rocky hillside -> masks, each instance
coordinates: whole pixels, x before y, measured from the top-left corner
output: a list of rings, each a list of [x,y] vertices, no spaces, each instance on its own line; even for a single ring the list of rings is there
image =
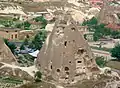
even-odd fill
[[[10,64],[17,64],[16,58],[15,57],[12,53],[11,51],[7,46],[1,38],[0,41],[0,62],[2,62]]]
[[[6,15],[15,14],[20,14],[25,15],[24,11],[23,13],[23,8],[17,4],[13,3],[5,2],[0,2],[0,15],[3,15],[8,14]]]

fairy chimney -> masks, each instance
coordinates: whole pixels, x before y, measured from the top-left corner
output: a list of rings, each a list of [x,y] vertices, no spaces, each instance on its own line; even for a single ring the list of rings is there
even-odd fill
[[[83,37],[78,30],[77,25],[76,27],[75,23],[70,15],[63,15],[59,17],[59,18],[56,22],[52,32],[50,36],[49,35],[47,39],[39,53],[36,61],[37,67],[43,74],[44,75],[49,76],[47,75],[51,75],[56,81],[66,83],[70,83],[73,81],[81,80],[89,78],[91,75],[92,77],[92,73],[96,73],[98,70],[97,66],[94,59],[93,55],[89,46],[88,45],[88,44],[84,39]]]

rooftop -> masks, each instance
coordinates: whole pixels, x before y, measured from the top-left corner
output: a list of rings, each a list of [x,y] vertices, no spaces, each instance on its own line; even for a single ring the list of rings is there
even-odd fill
[[[0,30],[1,31],[9,31],[14,32],[15,31],[16,32],[21,30],[22,29],[14,28],[1,27]]]

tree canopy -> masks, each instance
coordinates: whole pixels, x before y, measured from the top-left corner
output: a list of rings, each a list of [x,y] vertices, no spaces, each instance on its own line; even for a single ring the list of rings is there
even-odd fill
[[[89,20],[85,21],[84,21],[82,25],[85,26],[86,25],[90,26],[95,25],[99,24],[98,23],[97,19],[94,17]]]
[[[35,20],[37,22],[41,22],[42,26],[42,28],[45,28],[46,24],[47,26],[47,21],[43,16],[39,16],[35,18],[32,19]]]
[[[100,23],[102,24],[98,24],[98,22],[96,18],[94,16],[92,19],[85,21],[84,21],[82,25],[85,26],[85,25],[89,27],[87,28],[91,30],[90,31],[94,32],[93,37],[94,41],[97,41],[101,38],[107,37],[108,36],[112,38],[120,38],[120,32],[116,30],[113,30],[109,28],[105,27],[107,25]]]
[[[111,56],[117,58],[119,61],[120,59],[120,44],[119,43],[117,44],[116,45],[112,50],[111,48]]]
[[[43,44],[44,43],[47,36],[47,32],[45,30],[41,30],[38,34],[36,34],[29,47],[33,48],[37,50],[37,49],[40,50]]]
[[[13,54],[14,54],[15,48],[16,50],[16,45],[12,42],[10,42],[6,39],[4,39],[5,44],[9,47]]]

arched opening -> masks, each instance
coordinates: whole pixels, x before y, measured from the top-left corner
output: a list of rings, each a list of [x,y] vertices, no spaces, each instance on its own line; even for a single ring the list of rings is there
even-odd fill
[[[27,38],[31,37],[27,34],[26,37]]]
[[[65,71],[69,71],[69,68],[67,67],[65,67]]]
[[[78,49],[77,54],[82,54],[86,51],[84,49]]]
[[[67,46],[67,41],[65,41],[64,44],[64,46]]]
[[[77,61],[77,63],[82,63],[82,61]]]
[[[60,72],[60,69],[57,69],[57,72]]]
[[[52,70],[52,66],[51,64],[51,68]]]
[[[69,63],[72,63],[70,60]]]

